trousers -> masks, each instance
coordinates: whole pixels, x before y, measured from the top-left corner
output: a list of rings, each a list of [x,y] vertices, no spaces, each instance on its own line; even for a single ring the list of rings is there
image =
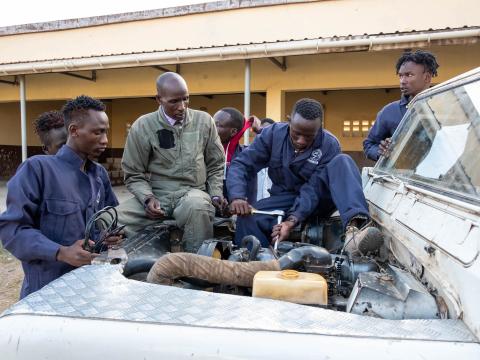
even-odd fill
[[[343,225],[345,228],[352,218],[359,216],[369,218],[368,206],[363,192],[360,174],[356,165],[349,155],[340,154],[336,156],[327,164],[325,169],[319,174],[320,178],[318,191],[319,195],[319,204],[314,213],[320,216],[328,217],[338,208]],[[257,214],[242,217],[238,217],[236,226],[235,243],[240,246],[242,238],[248,235],[254,235],[259,239],[263,247],[268,247],[271,241],[271,234],[273,226],[277,223],[277,217]],[[260,200],[255,204],[255,208],[259,210],[281,210],[288,212],[294,203],[298,193],[280,193],[278,194],[273,194],[268,198]]]
[[[183,229],[183,244],[186,252],[196,253],[198,249],[205,240],[213,237],[213,222],[215,213],[215,209],[211,201],[210,197],[206,192],[196,189],[175,192],[166,196],[158,196],[162,207],[166,213],[166,217],[174,219],[179,227]],[[143,204],[135,197],[125,201],[116,208],[118,213],[118,222],[125,225],[125,236],[131,237],[146,226],[160,223],[163,219],[151,219],[147,218]]]

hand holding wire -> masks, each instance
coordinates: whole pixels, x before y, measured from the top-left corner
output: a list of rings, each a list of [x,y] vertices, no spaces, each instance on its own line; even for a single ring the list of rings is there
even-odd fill
[[[108,248],[108,246],[119,246],[123,240],[123,229],[126,225],[118,225],[118,214],[116,209],[111,206],[107,206],[93,215],[87,222],[85,230],[85,236],[83,242],[83,249],[91,252],[98,253]],[[103,228],[94,244],[92,244],[91,238],[95,238],[92,233],[97,225],[102,223]],[[105,219],[105,217],[109,217],[111,219]]]

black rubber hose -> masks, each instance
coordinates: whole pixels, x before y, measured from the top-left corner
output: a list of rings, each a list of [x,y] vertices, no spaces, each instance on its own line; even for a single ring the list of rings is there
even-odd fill
[[[313,259],[316,266],[317,265],[331,265],[332,261],[330,253],[326,249],[322,247],[314,246],[303,246],[289,251],[289,252],[278,259],[279,265],[281,270],[288,269],[297,269],[302,266],[307,258]]]
[[[256,258],[259,250],[261,246],[259,239],[252,235],[247,235],[242,239],[241,243],[241,247],[244,248],[249,248],[249,261],[254,261]],[[249,243],[251,246],[251,248],[248,247]]]
[[[150,258],[146,259],[144,258],[142,259],[129,259],[125,265],[124,269],[123,270],[123,275],[128,278],[129,277],[135,274],[146,272],[148,273],[156,261],[156,259]]]

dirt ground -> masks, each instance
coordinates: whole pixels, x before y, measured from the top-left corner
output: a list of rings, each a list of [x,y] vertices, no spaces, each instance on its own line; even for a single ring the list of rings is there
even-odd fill
[[[0,313],[18,300],[20,288],[23,278],[23,273],[20,262],[0,246]]]
[[[0,313],[18,300],[20,288],[23,278],[23,273],[20,262],[4,249],[0,242]],[[4,181],[0,181],[0,213],[5,210],[6,184]]]
[[[3,248],[0,242],[0,313],[13,304],[18,301],[21,284],[23,280],[23,271],[20,262]],[[124,201],[132,196],[124,186],[114,187],[114,191],[120,203]],[[4,211],[6,207],[5,203],[6,195],[6,183],[0,180],[0,214]]]

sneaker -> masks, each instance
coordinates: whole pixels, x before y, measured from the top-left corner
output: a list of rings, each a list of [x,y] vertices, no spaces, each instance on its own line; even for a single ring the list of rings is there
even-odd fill
[[[351,255],[366,255],[373,252],[377,251],[383,244],[384,240],[383,235],[378,228],[371,226],[366,226],[360,230],[354,226],[347,226],[345,234],[345,239],[343,251],[347,252]]]

